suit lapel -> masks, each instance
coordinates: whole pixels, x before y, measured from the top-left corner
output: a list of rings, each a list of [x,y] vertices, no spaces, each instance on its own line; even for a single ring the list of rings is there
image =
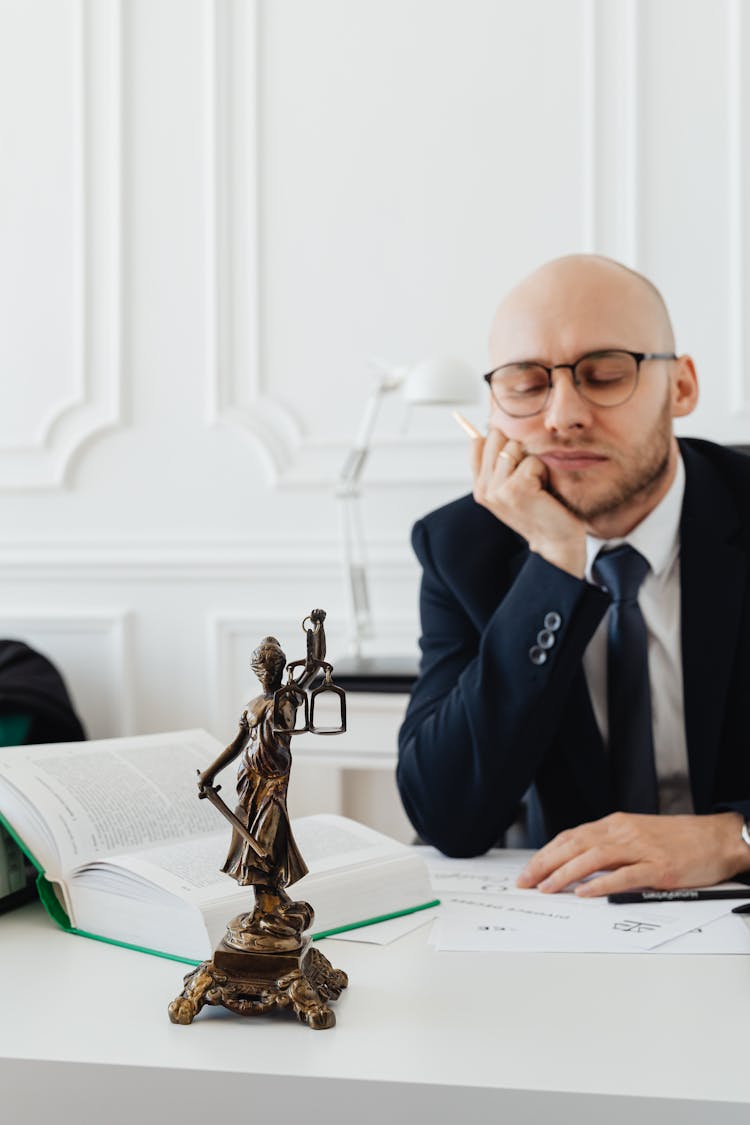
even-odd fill
[[[685,722],[691,786],[696,814],[711,809],[715,771],[728,688],[738,637],[740,613],[746,576],[746,558],[738,542],[739,523],[736,509],[713,465],[696,451],[681,445],[686,472],[686,485],[681,524],[680,571],[681,577],[681,629]]]

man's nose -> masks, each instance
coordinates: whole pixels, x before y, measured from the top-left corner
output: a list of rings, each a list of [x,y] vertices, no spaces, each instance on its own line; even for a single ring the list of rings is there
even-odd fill
[[[562,365],[554,369],[553,382],[549,401],[544,414],[544,425],[550,431],[564,432],[571,429],[588,427],[592,420],[590,406],[580,394],[574,381],[571,369]]]

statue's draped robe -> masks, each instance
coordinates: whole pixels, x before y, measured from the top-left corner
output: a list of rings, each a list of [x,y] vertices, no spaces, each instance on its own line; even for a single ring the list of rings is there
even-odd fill
[[[241,885],[259,885],[285,887],[300,880],[308,870],[294,838],[287,810],[287,792],[291,762],[289,734],[273,732],[273,706],[271,700],[255,730],[258,739],[249,740],[242,754],[238,771],[237,794],[239,803],[235,812],[262,849],[270,855],[270,872],[265,872],[256,866],[256,855],[235,829],[223,870]]]

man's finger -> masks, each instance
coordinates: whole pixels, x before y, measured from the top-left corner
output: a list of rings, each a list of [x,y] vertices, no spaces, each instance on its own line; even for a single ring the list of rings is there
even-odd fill
[[[483,443],[479,474],[479,479],[485,486],[491,478],[499,452],[507,442],[506,436],[492,427]]]
[[[557,836],[534,855],[518,877],[517,882],[518,887],[534,887],[576,856],[587,850],[587,846],[578,835],[566,832]]]
[[[575,894],[581,898],[602,896],[619,892],[640,889],[650,885],[649,865],[644,862],[638,862],[619,867],[615,870],[604,872],[596,877],[591,879],[575,888]]]
[[[594,846],[561,865],[547,877],[538,883],[538,889],[546,893],[557,893],[607,867],[607,859],[605,850],[600,846]]]
[[[519,464],[517,470],[518,474],[528,480],[537,480],[543,487],[546,483],[550,474],[547,467],[542,460],[535,456],[531,455],[526,455]]]
[[[504,479],[518,468],[524,457],[523,448],[519,442],[514,440],[508,440],[498,452],[497,458],[494,467],[494,474],[496,478],[499,470],[501,479]]]
[[[476,481],[479,476],[481,469],[486,438],[480,437],[471,441],[469,448],[470,465],[473,478]]]

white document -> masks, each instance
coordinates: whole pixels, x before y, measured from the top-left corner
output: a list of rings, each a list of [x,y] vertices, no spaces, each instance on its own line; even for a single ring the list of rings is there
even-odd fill
[[[407,934],[435,920],[438,916],[438,908],[430,908],[416,912],[336,934],[329,940],[386,945]]]
[[[733,901],[676,902],[612,905],[602,898],[582,900],[571,891],[552,895],[515,886],[517,878],[532,852],[499,850],[471,860],[446,858],[432,849],[424,849],[435,893],[442,901],[441,912],[429,939],[440,950],[489,950],[556,952],[644,952],[663,947],[664,952],[680,951],[675,942],[699,928],[703,933],[685,944],[684,951],[697,942],[708,952],[713,945],[738,947],[741,939],[729,938],[729,927],[711,939],[710,924],[730,915]],[[747,929],[739,918],[740,929]]]
[[[699,926],[704,926],[729,912],[728,902],[667,903],[614,906],[603,900],[583,902],[573,894],[536,895],[519,891],[517,893],[479,896],[444,896],[438,930],[433,939],[439,949],[592,952],[638,952],[650,950]]]
[[[662,954],[701,954],[750,955],[750,925],[740,916],[730,913],[702,927],[694,929],[655,948],[650,952]]]

